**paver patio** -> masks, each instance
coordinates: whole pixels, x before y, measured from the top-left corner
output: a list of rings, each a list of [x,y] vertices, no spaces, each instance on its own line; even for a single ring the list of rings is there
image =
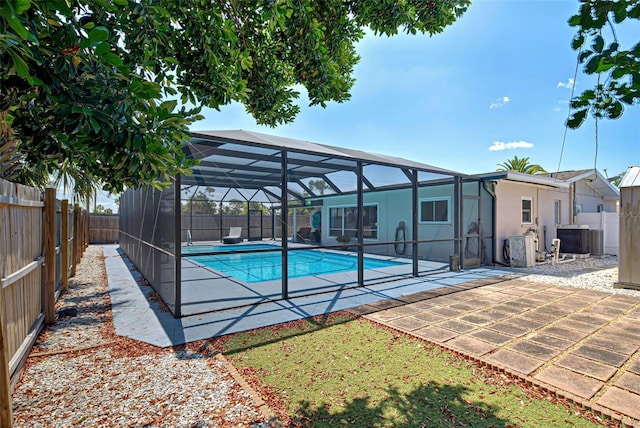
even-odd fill
[[[576,288],[534,283],[503,277],[461,284],[454,290],[449,287],[399,298],[375,305],[364,305],[351,309],[352,312],[384,325],[429,341],[536,384],[630,426],[640,426],[640,298],[624,295],[615,295]]]

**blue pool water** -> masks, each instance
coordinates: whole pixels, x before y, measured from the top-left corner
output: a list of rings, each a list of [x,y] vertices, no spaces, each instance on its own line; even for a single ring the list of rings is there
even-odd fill
[[[281,279],[282,275],[281,265],[282,261],[280,251],[272,252],[246,253],[194,256],[189,258],[195,261],[247,283],[275,280]],[[356,255],[340,254],[317,250],[306,250],[288,252],[288,273],[290,278],[357,271],[357,259]],[[364,270],[370,269],[402,265],[402,262],[376,259],[364,257]],[[275,246],[257,244],[253,249],[272,248],[280,248]],[[240,249],[244,250],[251,245],[247,245]],[[228,247],[222,247],[224,249],[228,251]]]
[[[280,246],[276,246],[267,244],[244,244],[240,245],[203,245],[183,246],[181,249],[182,254],[187,254],[209,252],[217,252],[240,251],[251,251],[255,250],[276,249],[280,249]]]

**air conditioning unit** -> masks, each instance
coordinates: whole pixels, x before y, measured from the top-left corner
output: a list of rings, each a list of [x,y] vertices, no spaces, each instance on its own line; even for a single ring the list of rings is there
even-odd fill
[[[508,238],[509,242],[509,255],[511,267],[531,267],[535,266],[535,259],[536,253],[534,237],[533,235],[528,234],[526,235],[512,236]]]
[[[602,255],[604,252],[603,247],[604,249],[603,230],[591,229],[590,232],[590,255]]]
[[[588,225],[559,225],[557,228],[557,238],[561,240],[561,253],[582,254],[588,254],[590,251],[590,233]]]

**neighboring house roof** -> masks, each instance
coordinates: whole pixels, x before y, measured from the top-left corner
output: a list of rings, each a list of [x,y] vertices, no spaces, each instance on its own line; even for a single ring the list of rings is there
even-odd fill
[[[534,175],[511,171],[500,171],[475,175],[474,177],[480,178],[484,180],[505,180],[538,185],[542,185],[559,188],[566,188],[572,183],[583,180],[606,200],[619,200],[619,190],[614,186],[599,172],[593,169],[584,169],[582,170],[562,171],[557,173],[539,174]]]
[[[472,176],[475,178],[479,178],[486,181],[489,180],[504,180],[530,184],[541,185],[558,188],[565,188],[569,187],[569,184],[562,180],[550,177],[544,174],[529,174],[512,171],[497,171],[495,172],[479,174]]]
[[[555,173],[542,174],[547,176],[556,178],[560,180],[570,180],[578,176],[580,176],[586,173],[593,173],[594,169],[583,169],[581,170],[560,171]]]
[[[635,187],[640,187],[640,166],[631,166],[627,171],[622,180],[620,184],[620,188]]]
[[[606,200],[618,200],[620,196],[619,190],[604,177],[600,172],[595,169],[582,170],[564,171],[556,173],[550,173],[549,175],[558,179],[563,180],[568,183],[572,183],[583,180],[591,187],[599,193]]]

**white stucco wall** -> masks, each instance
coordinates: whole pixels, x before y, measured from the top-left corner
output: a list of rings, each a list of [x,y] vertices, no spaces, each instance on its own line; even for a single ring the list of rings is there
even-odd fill
[[[535,228],[539,231],[541,243],[550,248],[552,239],[556,237],[556,225],[554,221],[554,200],[560,200],[560,224],[570,224],[569,212],[570,202],[568,189],[563,188],[559,189],[503,180],[496,185],[496,235],[495,248],[497,259],[502,261],[503,241],[510,236],[521,235],[531,228]],[[532,199],[532,224],[522,224],[522,218],[521,201],[524,196]],[[546,225],[546,241],[544,231]]]
[[[498,260],[504,261],[502,257],[503,241],[510,236],[523,234],[532,227],[538,230],[541,242],[550,250],[552,239],[557,236],[557,228],[554,219],[554,201],[560,200],[560,224],[571,224],[575,222],[571,217],[573,200],[571,195],[575,192],[575,202],[582,205],[582,212],[587,213],[597,213],[598,205],[602,205],[604,211],[617,212],[616,201],[605,200],[591,187],[582,180],[570,185],[574,188],[553,188],[546,186],[501,180],[496,187],[496,252]],[[532,201],[532,224],[523,224],[521,220],[521,197],[530,197]],[[546,236],[544,232],[546,226]]]

